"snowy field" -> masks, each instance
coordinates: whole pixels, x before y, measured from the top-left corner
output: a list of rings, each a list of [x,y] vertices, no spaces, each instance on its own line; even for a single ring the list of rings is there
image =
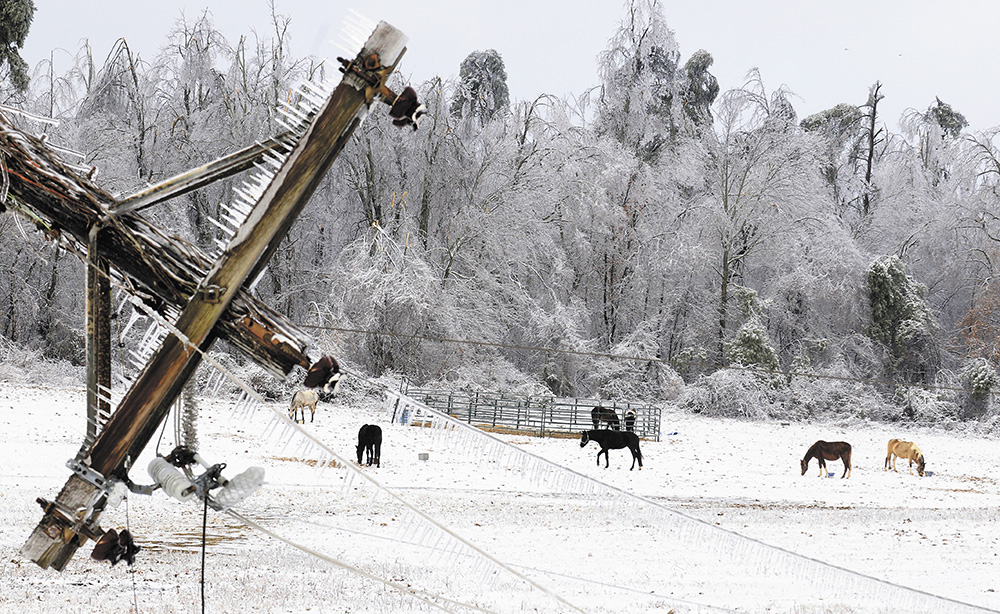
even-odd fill
[[[267,469],[266,485],[240,506],[239,513],[260,527],[312,551],[304,552],[222,513],[208,510],[205,607],[208,612],[670,612],[965,612],[1000,610],[1000,448],[997,441],[941,431],[896,430],[886,425],[855,426],[758,424],[667,413],[662,442],[643,441],[644,468],[631,472],[628,450],[611,451],[610,469],[595,466],[596,443],[581,450],[578,439],[472,435],[467,432],[390,424],[381,401],[353,399],[351,406],[321,403],[309,431],[344,459],[353,459],[359,425],[379,423],[385,431],[381,467],[316,469],[295,434],[268,430],[270,412],[260,407],[252,417],[234,416],[234,403],[204,399],[199,430],[201,455],[211,462],[226,462],[229,477],[254,464]],[[201,504],[135,495],[102,516],[103,528],[129,528],[142,548],[133,567],[91,561],[92,542],[80,549],[63,573],[41,569],[18,553],[42,514],[35,497],[53,499],[69,475],[64,462],[76,453],[84,432],[83,389],[47,389],[0,383],[0,427],[4,433],[0,472],[0,612],[201,612]],[[842,481],[840,461],[828,463],[838,478],[818,478],[815,461],[802,477],[798,460],[816,439],[849,441],[854,447],[853,477]],[[931,477],[882,471],[887,441],[894,437],[916,441],[925,452]],[[146,484],[148,456],[137,462],[131,478]],[[164,455],[174,446],[170,427],[159,444]]]

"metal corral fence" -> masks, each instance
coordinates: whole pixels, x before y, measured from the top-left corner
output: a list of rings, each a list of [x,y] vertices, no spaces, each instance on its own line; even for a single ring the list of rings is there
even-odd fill
[[[624,419],[627,411],[631,409],[636,413],[634,432],[642,438],[660,440],[661,430],[661,411],[659,407],[629,402],[590,399],[562,398],[534,396],[523,397],[496,393],[445,391],[412,388],[404,381],[401,386],[401,393],[414,400],[476,426],[542,435],[562,433],[570,434],[593,428],[591,410],[599,405],[613,409],[621,421],[621,429],[625,429]],[[420,418],[418,414],[411,415],[407,407],[399,407],[393,421],[409,422]]]

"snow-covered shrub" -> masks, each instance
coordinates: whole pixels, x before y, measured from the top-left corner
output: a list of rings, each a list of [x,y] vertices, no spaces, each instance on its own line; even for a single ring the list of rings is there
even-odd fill
[[[691,347],[690,346],[682,349],[675,355],[671,363],[676,372],[680,374],[687,382],[708,373],[709,357],[709,352],[703,347]]]
[[[781,414],[781,405],[776,403],[775,390],[751,372],[731,369],[722,369],[702,378],[684,388],[679,399],[680,406],[690,412],[711,416],[759,420],[771,418]]]
[[[643,328],[630,335],[624,340],[611,348],[610,353],[616,358],[602,358],[594,361],[592,379],[600,399],[657,402],[676,399],[684,385],[682,378],[671,366],[656,358],[659,352],[660,341],[656,334]]]
[[[932,389],[928,389],[912,386],[901,387],[897,389],[896,398],[901,411],[894,420],[906,420],[918,424],[931,426],[948,427],[953,426],[958,421],[959,406],[953,399],[947,398],[951,395]]]
[[[966,364],[962,371],[962,377],[963,383],[973,398],[983,400],[989,395],[996,383],[996,372],[985,358],[976,358]]]
[[[551,391],[546,387],[518,369],[508,360],[501,356],[484,357],[475,364],[462,363],[439,378],[421,385],[431,388],[477,392],[496,392],[520,396],[551,396]]]
[[[284,380],[267,371],[254,362],[240,355],[232,355],[222,352],[211,352],[210,357],[230,375],[247,385],[267,401],[290,400],[294,391],[301,387],[301,381],[304,376],[300,376],[297,382],[294,377]],[[215,395],[221,398],[238,398],[243,392],[238,383],[227,377],[223,377],[219,382]],[[195,374],[200,389],[203,393],[212,392],[206,389],[209,379],[215,380],[216,376],[211,372],[215,369],[204,362]]]
[[[894,413],[893,406],[869,384],[852,378],[841,362],[828,368],[814,372],[814,376],[804,375],[793,375],[788,386],[784,391],[784,417],[793,420],[816,419],[846,421],[857,419],[883,421]]]
[[[766,329],[758,317],[753,316],[741,326],[735,337],[727,346],[727,354],[732,362],[746,366],[755,366],[767,371],[776,371],[780,368],[777,356],[768,337]]]
[[[970,361],[961,369],[961,384],[968,391],[965,395],[962,414],[962,419],[982,417],[988,411],[996,383],[996,373],[994,369],[986,359],[980,357]]]

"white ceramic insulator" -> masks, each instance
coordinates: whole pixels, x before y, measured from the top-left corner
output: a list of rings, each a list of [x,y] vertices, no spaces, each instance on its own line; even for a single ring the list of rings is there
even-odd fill
[[[223,509],[227,509],[238,504],[253,494],[263,483],[265,472],[261,467],[253,466],[229,480],[228,484],[215,493],[211,498]]]
[[[148,466],[148,472],[151,478],[170,496],[181,501],[189,501],[195,497],[193,485],[182,473],[162,457],[155,457]]]
[[[115,481],[108,496],[107,502],[107,506],[112,507],[117,507],[126,497],[128,492],[128,488],[123,482]]]

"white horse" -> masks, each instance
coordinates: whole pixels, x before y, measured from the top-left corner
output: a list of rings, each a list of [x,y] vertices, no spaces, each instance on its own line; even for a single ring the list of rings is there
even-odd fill
[[[298,423],[298,414],[300,409],[303,423],[305,423],[305,410],[308,406],[311,412],[310,422],[314,421],[316,406],[319,400],[318,394],[315,390],[309,389],[297,391],[292,398],[289,410],[289,418]]]

